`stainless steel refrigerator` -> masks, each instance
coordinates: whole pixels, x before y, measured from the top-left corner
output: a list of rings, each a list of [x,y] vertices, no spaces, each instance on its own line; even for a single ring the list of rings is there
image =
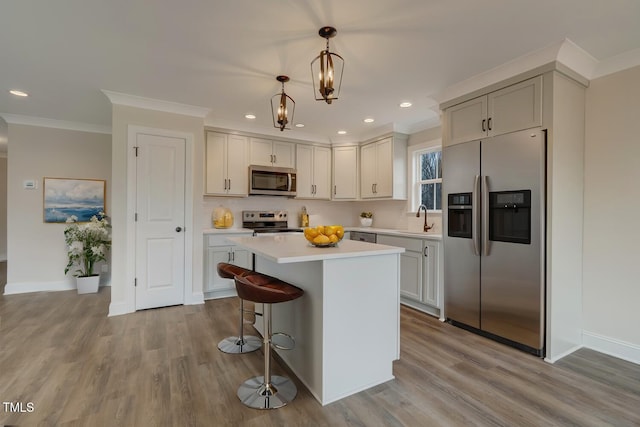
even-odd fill
[[[546,132],[540,129],[532,129],[443,148],[444,238],[444,291],[445,315],[450,323],[473,331],[539,356],[544,356],[545,268],[545,185]]]

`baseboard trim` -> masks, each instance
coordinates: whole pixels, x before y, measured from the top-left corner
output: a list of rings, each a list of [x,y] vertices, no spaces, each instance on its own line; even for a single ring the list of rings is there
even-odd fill
[[[111,302],[109,306],[109,310],[108,317],[110,317],[128,314],[135,312],[135,310],[131,310],[126,302]]]
[[[640,346],[635,344],[597,334],[589,331],[583,331],[583,346],[587,348],[637,364],[640,364]]]
[[[185,305],[193,305],[204,304],[204,294],[201,292],[194,292],[188,301],[185,301]]]
[[[5,286],[4,295],[21,294],[25,293],[40,292],[62,291],[75,290],[76,288],[75,284],[68,280],[62,281],[32,282],[21,282],[7,283]]]
[[[582,345],[577,345],[553,357],[549,357],[548,354],[544,359],[545,362],[550,363],[552,364],[565,357],[582,348],[584,346]]]
[[[73,280],[39,282],[24,282],[6,283],[4,291],[4,295],[8,295],[28,293],[39,292],[54,292],[61,291],[76,290],[75,279]],[[111,286],[110,282],[105,283],[100,283],[99,287]]]

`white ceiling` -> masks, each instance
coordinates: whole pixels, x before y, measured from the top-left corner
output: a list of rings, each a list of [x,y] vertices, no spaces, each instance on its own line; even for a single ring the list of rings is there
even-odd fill
[[[282,136],[330,141],[358,138],[376,128],[417,129],[439,124],[438,107],[447,88],[521,56],[568,39],[592,56],[596,64],[634,54],[640,57],[640,0],[308,0],[176,0],[5,0],[0,11],[0,113],[84,123],[108,128],[111,123],[111,105],[103,90],[209,108],[206,124],[273,133],[269,99],[281,89],[275,77],[282,73],[291,77],[285,91],[296,100],[295,122],[305,123],[304,129],[286,130]],[[318,34],[319,27],[329,25],[338,28],[330,47],[345,58],[345,71],[340,99],[331,105],[313,100],[310,63],[326,43]],[[17,98],[7,92],[14,88],[30,92],[29,98]],[[397,104],[408,99],[414,107],[401,110]],[[258,116],[251,124],[243,117],[248,112]],[[337,137],[337,130],[347,130],[347,137]],[[373,124],[362,123],[365,117],[376,118]]]

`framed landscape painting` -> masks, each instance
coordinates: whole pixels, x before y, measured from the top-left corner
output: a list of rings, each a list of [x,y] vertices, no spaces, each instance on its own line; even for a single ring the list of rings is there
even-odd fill
[[[44,215],[44,223],[64,223],[72,215],[76,216],[78,222],[88,222],[92,216],[105,211],[106,180],[83,179],[51,178],[45,177],[43,181]]]

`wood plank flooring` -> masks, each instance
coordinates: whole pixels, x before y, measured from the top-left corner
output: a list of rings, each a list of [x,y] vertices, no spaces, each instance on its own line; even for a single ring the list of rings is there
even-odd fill
[[[472,334],[405,307],[401,311],[401,359],[393,365],[396,379],[322,408],[297,380],[299,395],[289,406],[270,412],[245,408],[235,396],[239,383],[263,370],[262,351],[241,355],[227,355],[218,351],[216,345],[221,338],[236,333],[237,298],[209,301],[204,305],[171,307],[108,318],[109,288],[101,288],[99,294],[77,295],[74,291],[0,296],[0,401],[34,403],[34,412],[14,413],[0,406],[0,425],[32,426],[432,426],[640,426],[640,366],[583,349],[552,366],[536,358]],[[290,375],[278,362],[273,373]],[[363,342],[372,352],[376,343]]]

